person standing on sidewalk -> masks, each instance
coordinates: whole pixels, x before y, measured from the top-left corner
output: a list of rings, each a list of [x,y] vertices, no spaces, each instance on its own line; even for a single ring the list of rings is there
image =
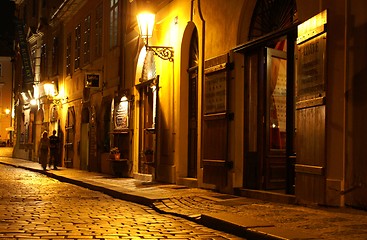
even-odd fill
[[[50,158],[49,165],[50,169],[52,164],[53,166],[53,167],[56,171],[57,169],[59,157],[59,138],[60,137],[56,136],[56,130],[53,130],[53,135],[49,137],[50,147]]]
[[[47,131],[44,131],[42,135],[42,137],[40,141],[38,150],[39,162],[44,170],[46,170],[48,157],[48,153],[50,145],[50,140],[49,140]]]

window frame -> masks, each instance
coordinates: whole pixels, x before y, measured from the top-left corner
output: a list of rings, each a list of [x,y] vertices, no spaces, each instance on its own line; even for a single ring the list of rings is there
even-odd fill
[[[102,56],[102,50],[103,32],[103,4],[101,3],[97,6],[96,10],[95,35],[96,42],[95,43],[95,57],[98,58]]]
[[[109,30],[110,44],[110,48],[112,48],[117,46],[118,38],[118,28],[119,20],[118,22],[119,10],[119,0],[110,0],[110,26]]]
[[[90,50],[91,32],[91,15],[88,15],[84,20],[84,33],[83,50],[83,56],[84,64],[90,63]]]
[[[75,43],[74,54],[75,52],[74,61],[74,71],[75,71],[81,67],[81,24],[78,24],[75,28]]]

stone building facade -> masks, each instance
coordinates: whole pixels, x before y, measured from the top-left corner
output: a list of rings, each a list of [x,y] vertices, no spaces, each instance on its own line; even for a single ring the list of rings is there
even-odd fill
[[[112,173],[115,165],[126,170],[125,175],[129,177],[187,185],[243,195],[269,198],[275,196],[287,201],[335,206],[349,205],[363,208],[367,207],[365,147],[365,107],[364,80],[366,37],[364,30],[367,20],[362,10],[367,6],[363,1],[317,1],[310,5],[307,1],[285,0],[191,0],[128,1],[116,0],[69,0],[54,2],[50,7],[48,1],[37,1],[36,11],[41,13],[36,25],[26,25],[27,38],[32,52],[32,41],[37,42],[34,54],[34,84],[43,88],[36,97],[38,104],[33,110],[34,140],[28,148],[35,152],[41,131],[57,129],[63,140],[62,154],[63,166],[86,170]],[[155,13],[155,24],[152,37],[147,40],[140,38],[136,15],[148,8]],[[117,146],[121,155],[114,161],[109,152]],[[159,55],[161,49],[169,51],[173,58],[169,59]],[[43,89],[50,84],[56,89],[51,93]],[[28,114],[23,106],[17,113]],[[43,62],[47,67],[42,71]]]

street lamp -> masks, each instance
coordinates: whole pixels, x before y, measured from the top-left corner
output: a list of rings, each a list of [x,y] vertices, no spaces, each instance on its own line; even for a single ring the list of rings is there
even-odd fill
[[[147,12],[143,12],[137,15],[137,20],[139,28],[140,33],[140,37],[144,39],[145,43],[146,50],[149,51],[153,51],[154,54],[164,60],[168,60],[171,62],[175,61],[174,60],[174,52],[173,47],[163,46],[149,46],[148,41],[152,36],[154,26],[155,22],[155,14]]]

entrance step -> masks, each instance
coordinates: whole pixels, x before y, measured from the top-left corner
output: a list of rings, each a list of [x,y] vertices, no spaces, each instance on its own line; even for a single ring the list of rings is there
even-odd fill
[[[183,185],[191,188],[197,188],[198,186],[198,182],[196,178],[180,178],[177,180],[177,184],[179,185]]]
[[[296,199],[294,195],[285,194],[274,192],[261,190],[245,189],[242,188],[237,190],[239,196],[257,199],[274,202],[290,204],[294,204],[296,203]]]

